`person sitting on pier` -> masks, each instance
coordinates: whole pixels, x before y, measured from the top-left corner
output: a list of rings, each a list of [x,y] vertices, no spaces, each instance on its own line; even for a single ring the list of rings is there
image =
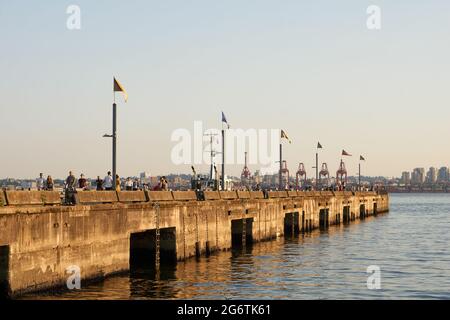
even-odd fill
[[[84,176],[84,174],[82,174],[81,173],[80,178],[78,181],[78,185],[80,189],[86,190],[87,188],[87,180]]]
[[[106,177],[105,175],[105,177],[103,181],[103,186],[104,190],[111,191],[113,187],[113,179],[109,170]]]
[[[53,191],[54,185],[52,177],[49,174],[46,181],[46,190],[49,191]]]
[[[96,190],[99,191],[103,191],[103,180],[99,178],[101,177],[99,176],[97,176],[96,185]]]
[[[161,179],[161,190],[164,191],[168,191],[168,182],[165,176],[164,175]]]

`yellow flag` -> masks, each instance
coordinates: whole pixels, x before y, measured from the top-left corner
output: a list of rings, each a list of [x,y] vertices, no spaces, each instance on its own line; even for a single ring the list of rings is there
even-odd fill
[[[291,143],[293,142],[289,139],[289,138],[284,130],[281,130],[281,138],[284,138],[288,140],[290,144]]]
[[[128,95],[126,91],[122,85],[114,78],[114,82],[113,89],[114,92],[122,92],[125,101],[126,103],[128,99]]]

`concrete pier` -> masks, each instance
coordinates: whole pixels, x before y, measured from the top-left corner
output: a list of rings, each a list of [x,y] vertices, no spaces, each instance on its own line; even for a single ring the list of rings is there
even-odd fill
[[[242,245],[275,238],[286,233],[308,232],[317,228],[327,228],[334,224],[347,223],[389,210],[389,199],[387,194],[378,194],[374,192],[318,192],[272,191],[267,193],[242,191],[224,192],[213,191],[197,194],[193,191],[165,192],[113,192],[79,192],[76,196],[76,206],[66,206],[61,204],[59,192],[34,191],[0,191],[0,286],[4,295],[15,296],[29,292],[64,286],[74,266],[79,268],[82,281],[104,277],[115,273],[127,271],[138,260],[161,262],[180,260],[207,255],[217,250],[228,250],[234,245]]]

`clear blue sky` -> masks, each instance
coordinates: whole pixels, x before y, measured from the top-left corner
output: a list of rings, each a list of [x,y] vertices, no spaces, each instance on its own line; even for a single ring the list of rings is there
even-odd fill
[[[0,0],[0,71],[0,132],[1,138],[0,177],[35,177],[40,172],[58,177],[64,177],[69,169],[91,176],[102,175],[111,167],[110,141],[100,136],[111,131],[112,76],[116,75],[129,92],[129,103],[119,103],[119,172],[123,177],[145,171],[153,175],[172,172],[189,172],[189,166],[174,166],[170,159],[172,131],[177,128],[192,129],[194,120],[203,120],[210,127],[220,125],[220,110],[224,110],[233,128],[285,128],[294,143],[285,147],[285,155],[292,173],[296,170],[298,162],[305,162],[307,169],[313,165],[315,146],[318,139],[324,146],[322,160],[327,161],[332,172],[336,171],[342,147],[355,155],[346,163],[350,174],[356,174],[358,153],[366,155],[365,174],[397,176],[404,170],[415,167],[449,165],[450,41],[450,2],[442,0],[420,1],[363,1],[359,0],[269,1],[264,0],[242,1],[12,1]],[[382,9],[382,29],[374,32],[366,28],[366,8],[374,3]],[[69,31],[66,27],[66,7],[75,3],[81,7],[81,31]],[[242,166],[230,167],[231,173],[238,174]]]

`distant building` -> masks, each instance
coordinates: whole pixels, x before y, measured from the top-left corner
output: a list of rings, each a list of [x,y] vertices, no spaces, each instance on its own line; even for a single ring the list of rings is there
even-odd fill
[[[449,182],[450,178],[449,168],[447,167],[441,167],[438,172],[437,182]]]
[[[155,176],[154,177],[150,177],[149,180],[149,184],[153,187],[158,185],[159,183],[159,177]]]
[[[415,168],[412,173],[411,178],[411,184],[423,184],[425,181],[425,169],[423,168]]]
[[[142,184],[146,184],[148,185],[151,181],[150,176],[145,172],[141,172],[139,176],[140,178],[140,183]]]
[[[437,179],[437,169],[434,167],[430,167],[428,172],[427,173],[426,182],[431,184],[436,183]]]
[[[406,172],[402,172],[401,180],[400,183],[406,185],[412,184],[411,183],[411,176],[410,172],[404,171]]]
[[[256,170],[253,177],[254,177],[254,183],[256,184],[260,184],[262,182],[262,178],[260,172],[260,170]]]
[[[21,185],[21,188],[26,190],[27,189],[35,189],[37,188],[36,183],[35,181],[22,181],[20,187]]]

